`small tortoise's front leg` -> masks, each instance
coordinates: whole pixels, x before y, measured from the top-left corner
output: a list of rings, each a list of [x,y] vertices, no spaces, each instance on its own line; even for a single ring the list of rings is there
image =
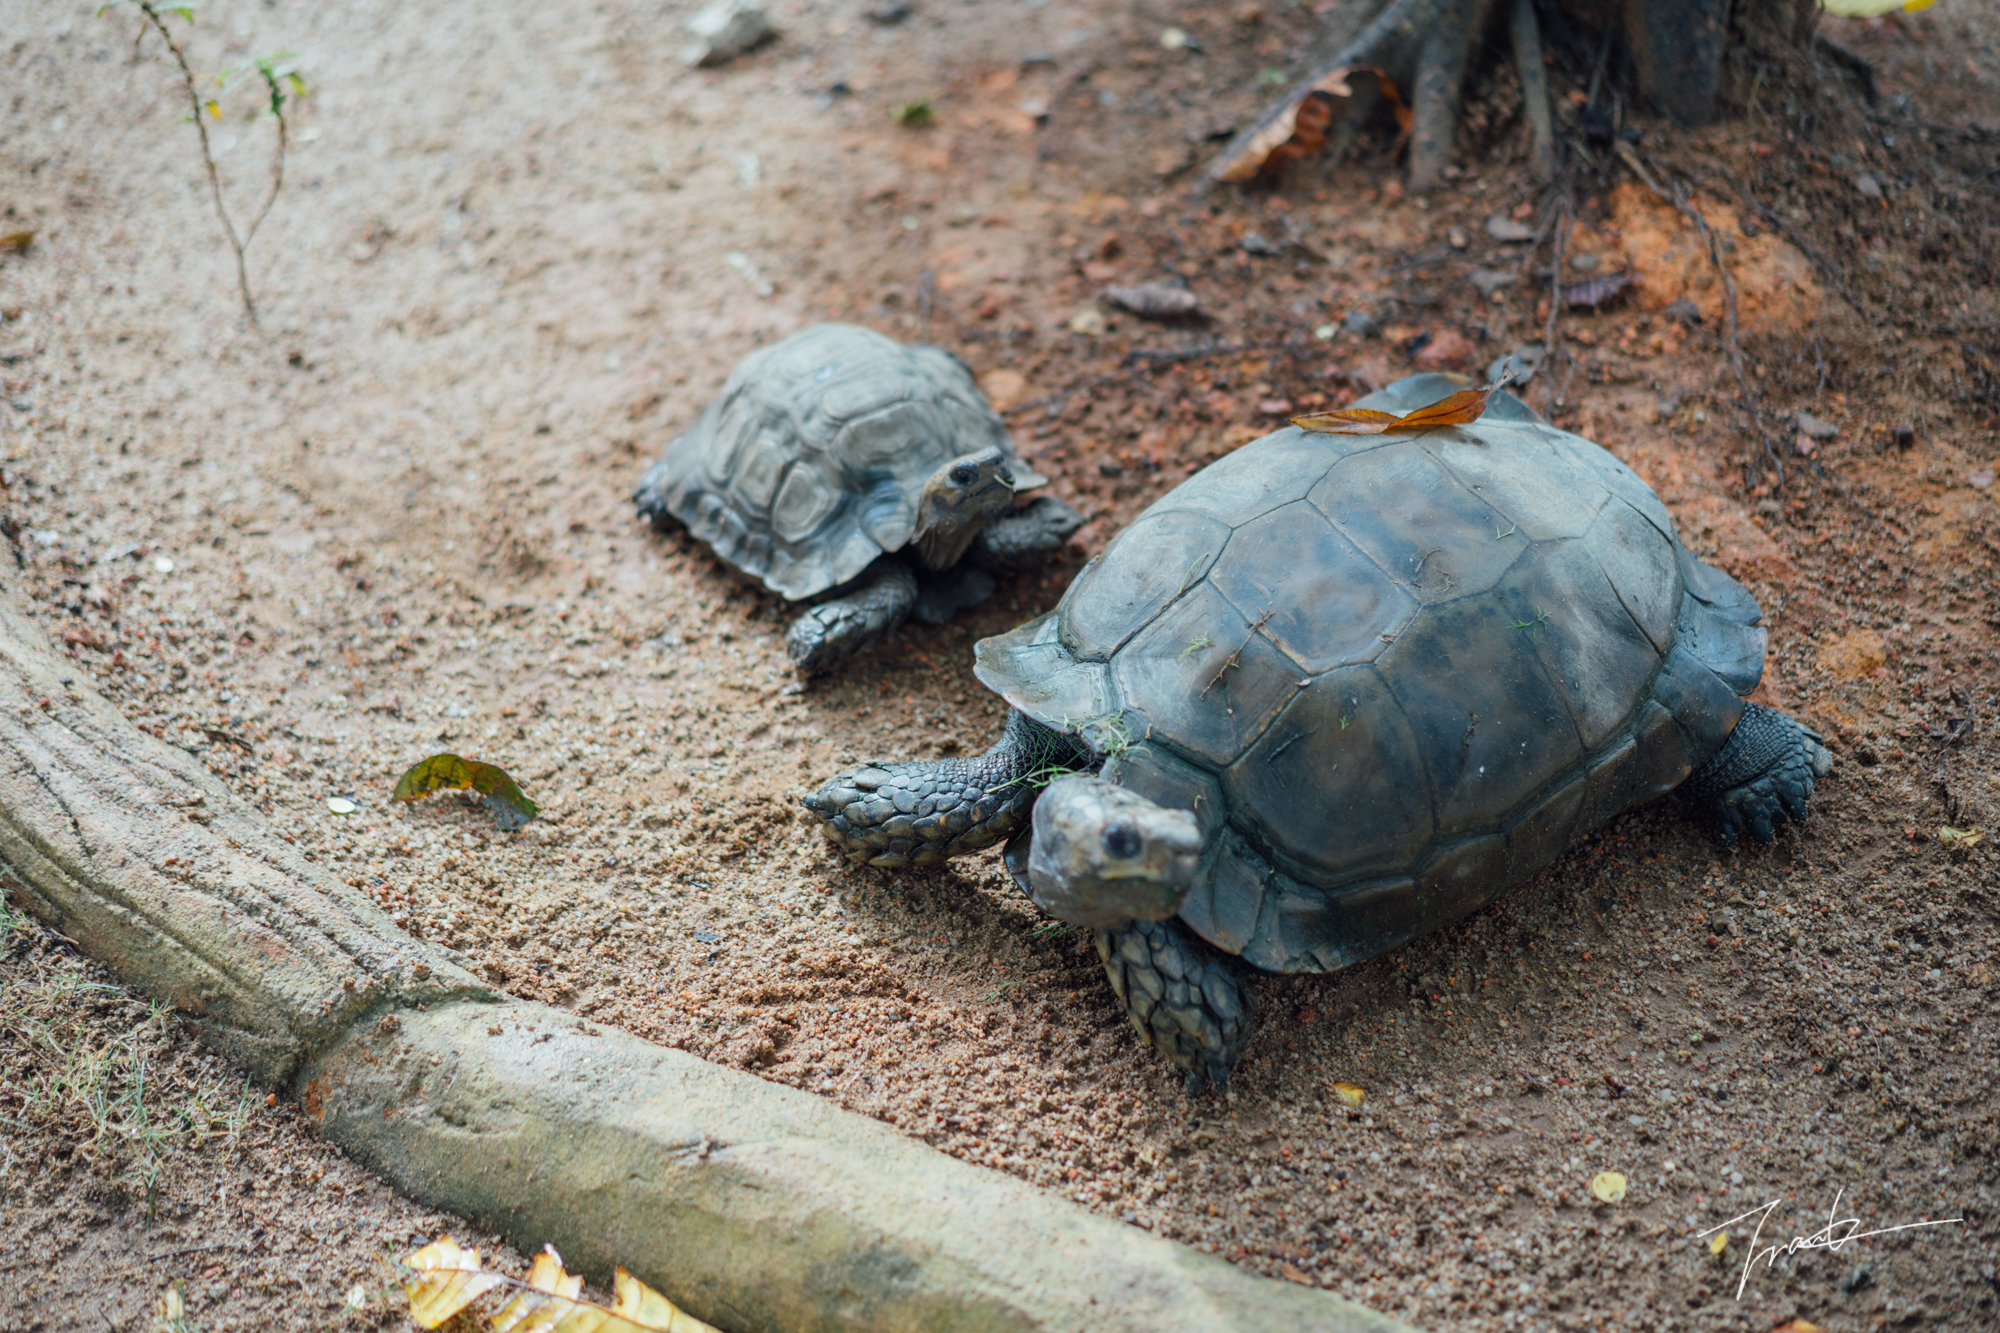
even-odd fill
[[[1011,573],[1041,564],[1054,555],[1083,524],[1083,517],[1072,507],[1053,495],[1043,495],[1007,516],[991,520],[974,539],[969,554],[976,564],[995,573]]]
[[[1690,794],[1707,805],[1717,819],[1724,840],[1733,844],[1745,828],[1759,844],[1773,841],[1776,825],[1787,820],[1803,825],[1817,778],[1831,769],[1832,760],[1819,735],[1782,712],[1759,705],[1748,705],[1723,749],[1692,774],[1687,784]]]
[[[898,562],[884,562],[870,581],[852,593],[811,607],[794,620],[786,635],[786,653],[803,677],[822,672],[878,640],[901,624],[917,601],[919,587],[913,574]]]
[[[850,769],[826,781],[802,803],[825,823],[825,833],[854,861],[887,868],[927,865],[1001,841],[1026,823],[1038,793],[1052,775],[1093,767],[1097,759],[1079,738],[1055,732],[1014,711],[1002,739],[985,754],[971,758],[869,764]]]
[[[1185,1070],[1191,1096],[1208,1083],[1222,1090],[1249,1041],[1255,1001],[1233,969],[1214,951],[1197,943],[1170,921],[1138,921],[1092,933],[1115,993],[1124,1003],[1143,1040]]]

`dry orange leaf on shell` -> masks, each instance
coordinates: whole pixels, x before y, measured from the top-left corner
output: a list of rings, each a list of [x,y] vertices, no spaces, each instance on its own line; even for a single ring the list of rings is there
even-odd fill
[[[1480,388],[1458,391],[1437,402],[1402,415],[1372,409],[1352,408],[1294,418],[1292,423],[1305,429],[1328,433],[1358,435],[1410,431],[1474,423],[1483,415],[1489,399],[1501,385],[1497,382]]]
[[[1281,108],[1239,147],[1210,167],[1214,180],[1240,182],[1251,180],[1261,173],[1279,174],[1291,163],[1322,149],[1335,116],[1336,103],[1353,97],[1350,75],[1365,74],[1375,77],[1402,130],[1407,133],[1413,119],[1393,80],[1382,70],[1368,66],[1352,66],[1336,69],[1318,80],[1289,105]]]
[[[404,1283],[412,1319],[425,1329],[436,1329],[495,1290],[508,1289],[507,1299],[474,1310],[476,1325],[493,1333],[680,1333],[720,1333],[714,1327],[679,1310],[668,1299],[621,1268],[616,1269],[613,1305],[607,1308],[581,1298],[582,1278],[567,1273],[553,1246],[537,1255],[526,1283],[481,1268],[477,1250],[460,1247],[447,1236],[410,1254],[403,1263],[416,1274]]]

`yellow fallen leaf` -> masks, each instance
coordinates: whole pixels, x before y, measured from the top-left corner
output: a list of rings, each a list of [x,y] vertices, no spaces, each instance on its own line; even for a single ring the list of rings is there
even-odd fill
[[[1346,1082],[1337,1082],[1332,1085],[1332,1089],[1341,1102],[1351,1108],[1359,1109],[1364,1101],[1365,1091],[1360,1085]]]
[[[1728,1235],[1726,1231],[1718,1231],[1710,1241],[1708,1247],[1710,1253],[1715,1256],[1720,1257],[1728,1247]]]
[[[560,1256],[553,1246],[545,1246],[544,1251],[535,1257],[528,1281],[529,1285],[540,1291],[569,1298],[575,1298],[581,1295],[582,1277],[567,1275]]]
[[[506,772],[495,765],[461,758],[455,754],[441,753],[421,761],[402,774],[392,794],[392,799],[408,802],[416,800],[434,791],[448,789],[471,789],[478,793],[495,815],[502,829],[511,831],[524,825],[537,815],[538,809]]]
[[[1597,1174],[1591,1181],[1591,1192],[1601,1201],[1612,1204],[1622,1202],[1626,1195],[1628,1183],[1626,1176],[1614,1171],[1604,1171]]]
[[[613,1315],[629,1320],[644,1329],[660,1330],[664,1333],[720,1333],[711,1326],[681,1311],[659,1293],[631,1275],[622,1266],[615,1269]]]
[[[0,235],[0,252],[11,251],[25,252],[32,244],[36,233],[32,230],[21,230]]]
[[[1938,831],[1938,839],[1943,845],[1967,848],[1971,848],[1983,841],[1983,831],[1976,829],[1960,829],[1942,825]]]
[[[1799,1317],[1795,1317],[1772,1331],[1774,1333],[1825,1333],[1819,1326]]]
[[[503,1303],[473,1312],[476,1326],[494,1333],[721,1333],[710,1325],[681,1311],[662,1295],[620,1268],[616,1269],[614,1305],[608,1309],[581,1298],[582,1278],[565,1272],[560,1256],[551,1245],[535,1257],[527,1283],[480,1269],[477,1250],[460,1248],[448,1236],[415,1252],[403,1261],[418,1274],[404,1284],[414,1321],[433,1330],[496,1288],[511,1288]]]
[[[436,1329],[480,1296],[505,1284],[506,1278],[480,1270],[478,1250],[461,1248],[451,1237],[443,1237],[408,1256],[403,1262],[418,1275],[404,1283],[412,1320],[425,1329]]]

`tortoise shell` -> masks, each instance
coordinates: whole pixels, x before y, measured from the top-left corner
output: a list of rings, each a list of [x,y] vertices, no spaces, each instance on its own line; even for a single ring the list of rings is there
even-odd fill
[[[830,323],[811,327],[749,354],[735,367],[717,398],[646,473],[634,497],[648,516],[670,515],[729,563],[789,600],[812,597],[857,577],[880,555],[902,548],[913,536],[920,490],[934,470],[962,455],[997,446],[1013,461],[1018,489],[1045,482],[1019,466],[1004,423],[987,403],[965,365],[942,348],[903,345],[864,327]]]
[[[1328,970],[1353,964],[1464,914],[1554,859],[1580,831],[1675,786],[1725,742],[1762,670],[1764,632],[1748,592],[1686,551],[1663,504],[1637,475],[1598,445],[1549,425],[1504,393],[1475,425],[1404,434],[1341,436],[1284,428],[1202,470],[1149,508],[1078,576],[1054,613],[977,646],[979,679],[1040,723],[1081,735],[1105,758],[1104,775],[1165,805],[1193,811],[1206,835],[1204,871],[1180,918],[1208,941],[1270,971]],[[1449,376],[1407,379],[1357,405],[1407,412],[1463,385]]]

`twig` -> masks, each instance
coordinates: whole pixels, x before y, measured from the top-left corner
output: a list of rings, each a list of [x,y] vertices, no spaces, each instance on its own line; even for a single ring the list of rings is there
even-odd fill
[[[1555,245],[1550,272],[1550,309],[1545,323],[1544,358],[1550,372],[1548,382],[1549,400],[1546,406],[1552,419],[1554,408],[1561,402],[1561,392],[1555,383],[1554,360],[1559,350],[1556,338],[1558,315],[1562,307],[1562,269],[1565,258],[1572,211],[1566,196],[1559,199],[1550,216],[1557,220],[1555,228]]]
[[[174,41],[154,0],[131,0],[161,37],[178,66],[189,101],[191,118],[197,132],[214,206],[234,256],[241,299],[251,326],[261,331],[261,323],[247,277],[246,249],[273,206],[283,183],[284,160],[288,150],[288,124],[283,109],[285,96],[278,80],[284,75],[268,60],[259,60],[254,66],[270,92],[270,108],[277,122],[277,140],[274,152],[270,190],[261,207],[240,236],[225,204],[219,174],[204,120],[205,107],[197,87],[197,78],[181,46]],[[190,10],[169,4],[168,10],[188,16]],[[113,5],[109,3],[98,10],[100,14]],[[135,39],[134,55],[139,50]]]

